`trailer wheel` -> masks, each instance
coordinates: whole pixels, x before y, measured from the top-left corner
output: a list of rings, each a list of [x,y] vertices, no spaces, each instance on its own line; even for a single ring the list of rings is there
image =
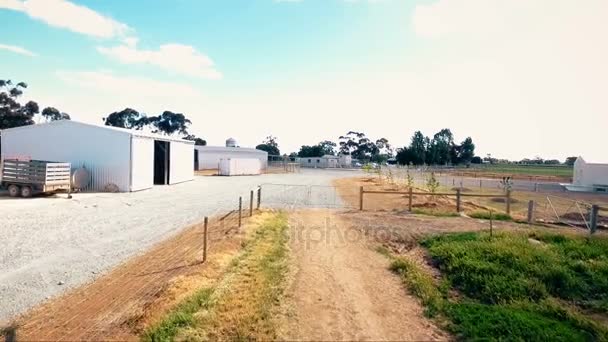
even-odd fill
[[[28,186],[23,186],[21,189],[21,196],[24,198],[28,198],[32,196],[32,188]]]
[[[18,197],[20,193],[20,189],[19,186],[12,184],[8,186],[9,196],[14,197]]]

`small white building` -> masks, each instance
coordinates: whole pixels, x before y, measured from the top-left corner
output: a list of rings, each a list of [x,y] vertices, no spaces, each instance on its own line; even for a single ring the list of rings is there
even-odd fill
[[[0,159],[15,159],[13,158],[68,162],[72,164],[72,171],[84,167],[90,175],[89,184],[84,190],[89,191],[105,191],[113,189],[123,192],[137,191],[150,188],[156,185],[174,184],[194,180],[193,159],[194,143],[180,138],[152,134],[140,131],[106,126],[101,126],[65,120],[8,129],[1,131],[1,143],[2,149]]]
[[[574,164],[573,185],[566,187],[570,190],[608,192],[608,163],[593,163],[585,161],[582,157],[578,157]]]
[[[252,171],[248,169],[249,174],[258,174],[267,168],[268,162],[268,154],[267,152],[251,148],[238,147],[238,145],[234,139],[231,138],[226,140],[226,146],[195,146],[194,165],[196,170],[216,170],[220,168],[220,161],[230,159],[236,160],[247,159],[255,159],[259,160],[259,170],[255,173],[249,173]],[[252,165],[252,163],[241,163],[241,165]]]
[[[321,157],[309,157],[297,158],[302,167],[313,168],[350,168],[351,166],[352,160],[350,155],[332,156],[334,155],[325,155]]]

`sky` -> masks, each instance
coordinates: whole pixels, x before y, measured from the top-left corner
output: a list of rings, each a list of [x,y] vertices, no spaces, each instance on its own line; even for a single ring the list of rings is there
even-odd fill
[[[132,0],[0,0],[0,79],[24,81],[29,85],[24,100],[35,99],[42,108],[52,106],[70,114],[73,120],[101,124],[104,116],[128,107],[153,116],[167,110],[184,113],[192,121],[191,132],[206,139],[210,145],[223,145],[226,138],[235,137],[241,146],[257,146],[267,135],[276,135],[282,152],[288,153],[323,140],[334,140],[351,130],[364,132],[374,140],[385,136],[395,148],[408,144],[415,130],[431,136],[442,128],[451,128],[458,143],[470,135],[477,146],[476,154],[516,160],[538,156],[547,159],[581,155],[589,160],[608,161],[605,136],[608,131],[608,0],[597,0]]]

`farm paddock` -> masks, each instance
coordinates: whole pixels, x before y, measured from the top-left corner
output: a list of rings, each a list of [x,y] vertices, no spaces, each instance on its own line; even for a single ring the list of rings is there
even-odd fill
[[[391,274],[389,267],[395,258],[410,257],[437,276],[419,243],[430,234],[465,232],[488,234],[488,221],[463,217],[439,217],[411,214],[401,210],[303,209],[291,206],[287,213],[289,224],[288,241],[268,240],[277,234],[260,231],[267,222],[275,222],[276,212],[272,210],[260,212],[246,222],[241,230],[212,225],[211,232],[217,232],[219,240],[213,240],[208,263],[200,264],[201,226],[195,225],[109,273],[90,285],[66,294],[25,316],[14,332],[19,336],[52,336],[54,332],[46,329],[38,330],[40,323],[52,318],[50,325],[70,333],[62,336],[74,339],[99,336],[111,337],[110,330],[119,339],[133,339],[139,336],[149,339],[168,333],[178,338],[204,338],[210,332],[221,333],[216,337],[228,339],[235,336],[316,339],[378,339],[382,338],[444,340],[451,335],[441,323],[425,317],[428,306],[411,295],[419,292],[404,289],[398,281],[404,274]],[[507,221],[494,223],[493,232],[498,235],[509,232],[527,232],[535,229],[584,236],[582,230],[571,228],[533,228]],[[54,319],[43,313],[68,307],[81,308],[84,322],[77,322],[73,310]],[[104,289],[120,289],[111,284],[134,283],[135,276],[142,288],[115,293],[104,293]],[[351,186],[337,186],[336,191],[345,198],[344,204],[348,207],[348,191],[359,191]],[[351,175],[342,173],[337,176],[317,178],[316,184],[326,184]],[[280,265],[260,273],[255,260],[275,260],[263,265]],[[273,247],[276,243],[289,243],[289,257]],[[255,305],[259,298],[274,298],[268,302],[285,305]],[[255,321],[269,314],[271,324]],[[406,323],[394,317],[411,317]],[[278,227],[274,223],[267,227],[273,231]]]

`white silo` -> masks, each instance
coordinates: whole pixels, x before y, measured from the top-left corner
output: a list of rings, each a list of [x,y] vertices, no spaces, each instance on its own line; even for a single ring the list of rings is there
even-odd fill
[[[226,147],[238,147],[237,142],[234,138],[228,138],[226,141]]]

